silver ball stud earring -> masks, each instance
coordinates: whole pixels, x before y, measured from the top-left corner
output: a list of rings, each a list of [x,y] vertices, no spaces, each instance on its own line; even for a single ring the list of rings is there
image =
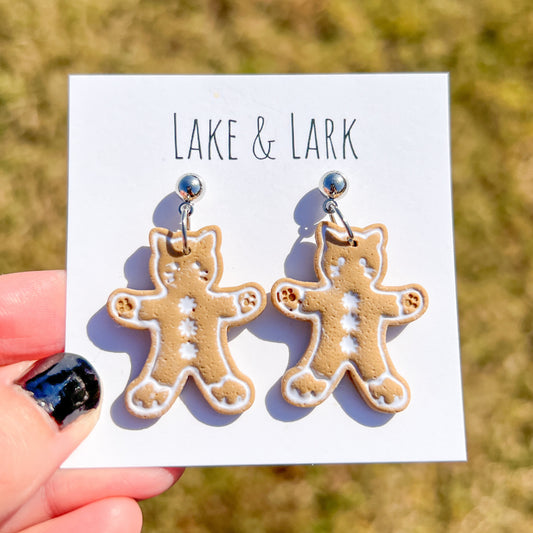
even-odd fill
[[[183,239],[183,252],[186,256],[191,252],[188,246],[187,233],[190,229],[190,217],[193,212],[192,202],[199,200],[204,194],[205,188],[199,176],[195,174],[186,174],[177,180],[175,190],[176,194],[182,199],[183,203],[179,205],[179,210],[181,217],[181,228]]]
[[[344,195],[348,189],[348,183],[344,176],[339,171],[330,171],[322,176],[319,183],[319,191],[327,198],[324,203],[323,206],[324,211],[330,215],[332,222],[335,222],[334,214],[336,213],[342,222],[348,234],[348,243],[353,246],[358,246],[352,230],[339,208],[336,199]]]

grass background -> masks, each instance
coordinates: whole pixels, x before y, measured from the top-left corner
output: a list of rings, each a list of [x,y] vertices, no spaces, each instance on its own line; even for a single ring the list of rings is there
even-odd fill
[[[532,362],[533,298],[533,3],[529,0],[407,0],[393,3],[389,0],[205,0],[201,1],[127,0],[0,0],[0,272],[64,267],[66,192],[67,74],[76,73],[276,73],[408,71],[451,71],[452,147],[459,304],[469,462],[465,464],[367,465],[189,469],[178,485],[164,495],[143,504],[146,532],[411,532],[528,532],[533,520],[533,366]]]

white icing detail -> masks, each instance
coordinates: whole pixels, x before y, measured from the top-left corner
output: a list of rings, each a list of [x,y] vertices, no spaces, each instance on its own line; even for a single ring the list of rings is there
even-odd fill
[[[201,270],[201,264],[197,261],[192,265],[195,270],[198,270],[199,276],[199,278],[205,281],[209,280],[208,279],[208,272],[204,270]]]
[[[366,259],[365,258],[361,258],[359,262],[363,267],[364,271],[364,275],[370,279],[373,279],[375,270],[373,268],[369,267]]]
[[[345,293],[342,299],[343,306],[348,310],[351,311],[357,310],[360,300],[359,295],[352,291],[347,291],[349,292]]]
[[[328,395],[331,384],[327,379],[319,379],[309,367],[306,367],[302,370],[294,374],[287,382],[285,390],[285,394],[293,403],[305,405],[315,405]],[[305,376],[309,374],[312,378],[325,383],[324,391],[314,394],[309,391],[303,394],[300,393],[297,388],[293,387],[293,382],[298,379],[306,377]]]
[[[309,391],[303,394],[295,390],[296,394],[297,393],[299,400],[304,402],[302,403],[307,403],[317,397],[314,395]]]
[[[152,414],[156,416],[170,403],[173,401],[175,387],[172,388],[167,386],[162,385],[150,376],[147,376],[143,381],[138,384],[132,391],[128,391],[126,399],[129,406],[133,411],[137,410],[139,414],[144,416]],[[161,392],[167,392],[167,397],[162,405],[158,405],[157,402],[153,401],[151,407],[145,407],[140,399],[136,401],[133,399],[137,391],[147,386],[149,385],[153,388],[153,392],[150,397],[155,400],[156,395]],[[139,409],[134,409],[136,407]]]
[[[178,305],[180,310],[183,314],[189,315],[193,312],[197,305],[195,299],[189,296],[184,296],[186,297],[181,298]]]
[[[350,313],[343,316],[341,320],[341,325],[345,331],[349,333],[358,329],[358,324],[359,326],[360,321],[358,316]]]
[[[357,352],[358,346],[357,340],[354,337],[350,336],[346,336],[341,339],[340,345],[342,352],[349,355]]]
[[[340,275],[340,269],[345,263],[346,262],[344,257],[340,257],[338,261],[337,265],[330,265],[330,273],[331,277],[339,277]]]
[[[186,360],[190,360],[195,359],[198,351],[196,344],[190,342],[186,342],[181,345],[179,349],[179,352],[182,358]]]
[[[197,331],[197,325],[196,321],[189,318],[186,318],[180,322],[179,326],[179,330],[182,335],[187,338],[191,337],[195,335]]]
[[[400,386],[402,393],[400,397],[395,395],[393,402],[389,403],[386,402],[383,396],[381,396],[376,400],[369,392],[369,398],[371,398],[375,404],[385,409],[389,410],[391,409],[400,410],[409,402],[409,395],[407,394],[407,390],[403,383],[393,376],[388,369],[377,378],[369,381],[364,384],[368,390],[370,386],[380,386],[387,378]]]
[[[175,273],[180,270],[180,268],[179,263],[175,262],[174,262],[167,264],[167,269],[170,269],[170,272],[166,271],[163,273],[166,283],[170,285],[174,284],[175,280]]]

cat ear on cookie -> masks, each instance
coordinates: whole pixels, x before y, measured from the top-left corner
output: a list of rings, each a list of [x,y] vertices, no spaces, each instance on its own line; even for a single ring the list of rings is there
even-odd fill
[[[167,244],[167,238],[169,234],[169,229],[156,227],[152,228],[149,234],[149,242],[152,253],[156,253],[160,254],[166,250]]]
[[[213,225],[202,228],[197,235],[197,241],[196,245],[198,248],[200,254],[209,253],[213,250],[219,251],[221,240],[221,232],[219,227]]]
[[[382,248],[386,246],[388,239],[388,232],[386,227],[382,224],[373,224],[363,229],[361,233],[368,242],[371,243],[377,247]]]

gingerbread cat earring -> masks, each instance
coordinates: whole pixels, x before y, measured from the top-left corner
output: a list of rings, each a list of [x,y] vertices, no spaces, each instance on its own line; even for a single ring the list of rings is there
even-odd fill
[[[317,249],[314,262],[318,282],[307,282],[284,278],[277,281],[271,291],[272,304],[287,317],[312,322],[312,332],[308,347],[296,366],[287,371],[282,380],[282,394],[289,403],[301,407],[314,407],[328,398],[344,375],[348,373],[364,401],[375,410],[388,413],[399,412],[406,408],[410,400],[410,391],[407,383],[394,367],[387,349],[386,334],[388,326],[409,323],[420,317],[427,310],[428,298],[425,289],[415,284],[394,287],[381,285],[388,265],[386,255],[387,233],[385,226],[376,224],[364,228],[350,227],[341,213],[336,200],[347,190],[347,182],[341,173],[334,171],[322,176],[319,189],[326,198],[323,208],[333,222],[319,222],[316,232]],[[340,218],[342,226],[333,223],[335,214]]]
[[[176,192],[182,200],[179,210],[181,215],[181,231],[174,232],[163,228],[152,228],[149,237],[151,252],[149,271],[155,288],[151,290],[118,289],[109,296],[107,307],[110,315],[119,325],[136,329],[149,329],[151,336],[151,347],[140,375],[127,386],[125,397],[127,409],[135,416],[143,418],[157,418],[164,414],[172,405],[181,392],[188,377],[192,378],[206,400],[220,414],[239,414],[249,408],[254,400],[253,382],[239,371],[229,352],[227,334],[228,328],[244,324],[258,316],[266,305],[265,290],[255,282],[228,288],[219,288],[223,268],[220,250],[221,232],[217,226],[209,226],[190,232],[190,216],[193,212],[192,202],[201,197],[204,187],[198,175],[187,174],[177,181]]]

